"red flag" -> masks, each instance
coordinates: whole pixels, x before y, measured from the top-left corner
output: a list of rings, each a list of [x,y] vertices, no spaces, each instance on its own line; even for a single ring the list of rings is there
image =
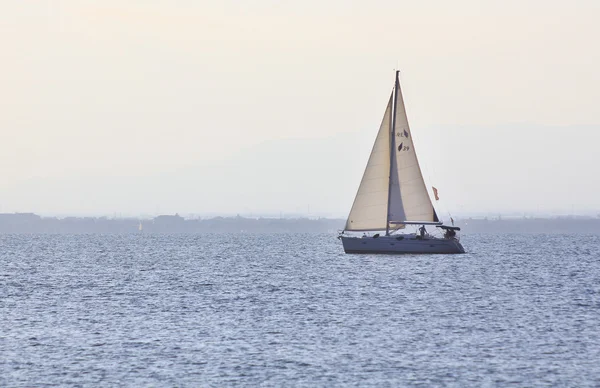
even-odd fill
[[[432,186],[434,195],[436,201],[439,200],[438,191],[435,187]]]

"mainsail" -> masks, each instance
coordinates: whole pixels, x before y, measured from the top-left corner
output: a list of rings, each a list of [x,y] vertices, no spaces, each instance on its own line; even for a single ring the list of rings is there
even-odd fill
[[[399,82],[398,77],[396,77],[395,87],[396,93],[395,115],[393,133],[393,148],[391,181],[398,181],[399,193],[391,190],[389,221],[394,222],[410,221],[433,222],[439,222],[426,187],[418,161],[414,146]]]
[[[401,227],[405,223],[435,223],[439,221],[428,194],[415,151],[398,78],[398,72],[396,72],[395,87],[389,102],[353,205],[346,224],[345,230],[351,231],[384,230]]]

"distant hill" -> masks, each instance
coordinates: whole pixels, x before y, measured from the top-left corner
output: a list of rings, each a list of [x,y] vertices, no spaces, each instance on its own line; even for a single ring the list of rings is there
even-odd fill
[[[527,234],[595,234],[600,235],[600,218],[570,217],[562,217],[560,218],[533,218],[499,219],[490,220],[488,219],[465,219],[457,221],[457,226],[461,227],[464,233],[508,234],[506,233]]]
[[[344,221],[339,219],[275,218],[213,217],[215,218],[187,220],[177,215],[162,215],[149,220],[142,220],[130,218],[116,219],[85,217],[81,218],[77,217],[56,218],[52,217],[44,218],[31,213],[17,213],[15,214],[0,214],[0,234],[102,234],[115,233],[119,234],[134,233],[334,233],[339,229],[343,227]]]

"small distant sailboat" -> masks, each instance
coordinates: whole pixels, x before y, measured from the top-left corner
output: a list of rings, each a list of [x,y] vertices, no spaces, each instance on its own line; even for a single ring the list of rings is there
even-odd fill
[[[444,225],[439,219],[428,193],[417,158],[408,122],[399,82],[399,72],[396,70],[395,83],[383,119],[344,230],[339,237],[346,253],[465,253],[457,235],[458,227]],[[404,229],[408,225],[421,225],[419,233],[403,234],[397,233],[399,229]],[[437,237],[426,233],[426,225],[432,225],[444,231],[443,236]],[[352,232],[362,232],[364,235],[352,235]],[[433,190],[437,199],[437,189]]]
[[[139,222],[138,231],[141,232],[143,231],[143,227],[142,222]]]

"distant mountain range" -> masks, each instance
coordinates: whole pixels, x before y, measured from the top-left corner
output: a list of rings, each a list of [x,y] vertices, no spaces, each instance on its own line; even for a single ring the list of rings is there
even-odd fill
[[[176,213],[215,214],[239,213],[244,215],[315,214],[331,218],[345,218],[349,212],[370,152],[377,125],[317,138],[284,138],[286,134],[217,156],[199,156],[185,164],[122,167],[117,164],[95,169],[76,169],[52,176],[40,174],[0,182],[0,207],[7,212],[27,210],[55,214],[111,214],[115,211],[131,215]],[[440,200],[435,204],[439,215],[467,215],[501,213],[568,214],[596,214],[600,212],[599,183],[589,175],[589,169],[599,163],[595,144],[587,134],[600,132],[600,126],[576,126],[572,127],[521,125],[506,125],[486,128],[453,126],[414,128],[415,147],[419,149],[419,159],[427,185],[439,189]],[[560,151],[547,158],[550,149]],[[568,148],[563,138],[569,133]]]

